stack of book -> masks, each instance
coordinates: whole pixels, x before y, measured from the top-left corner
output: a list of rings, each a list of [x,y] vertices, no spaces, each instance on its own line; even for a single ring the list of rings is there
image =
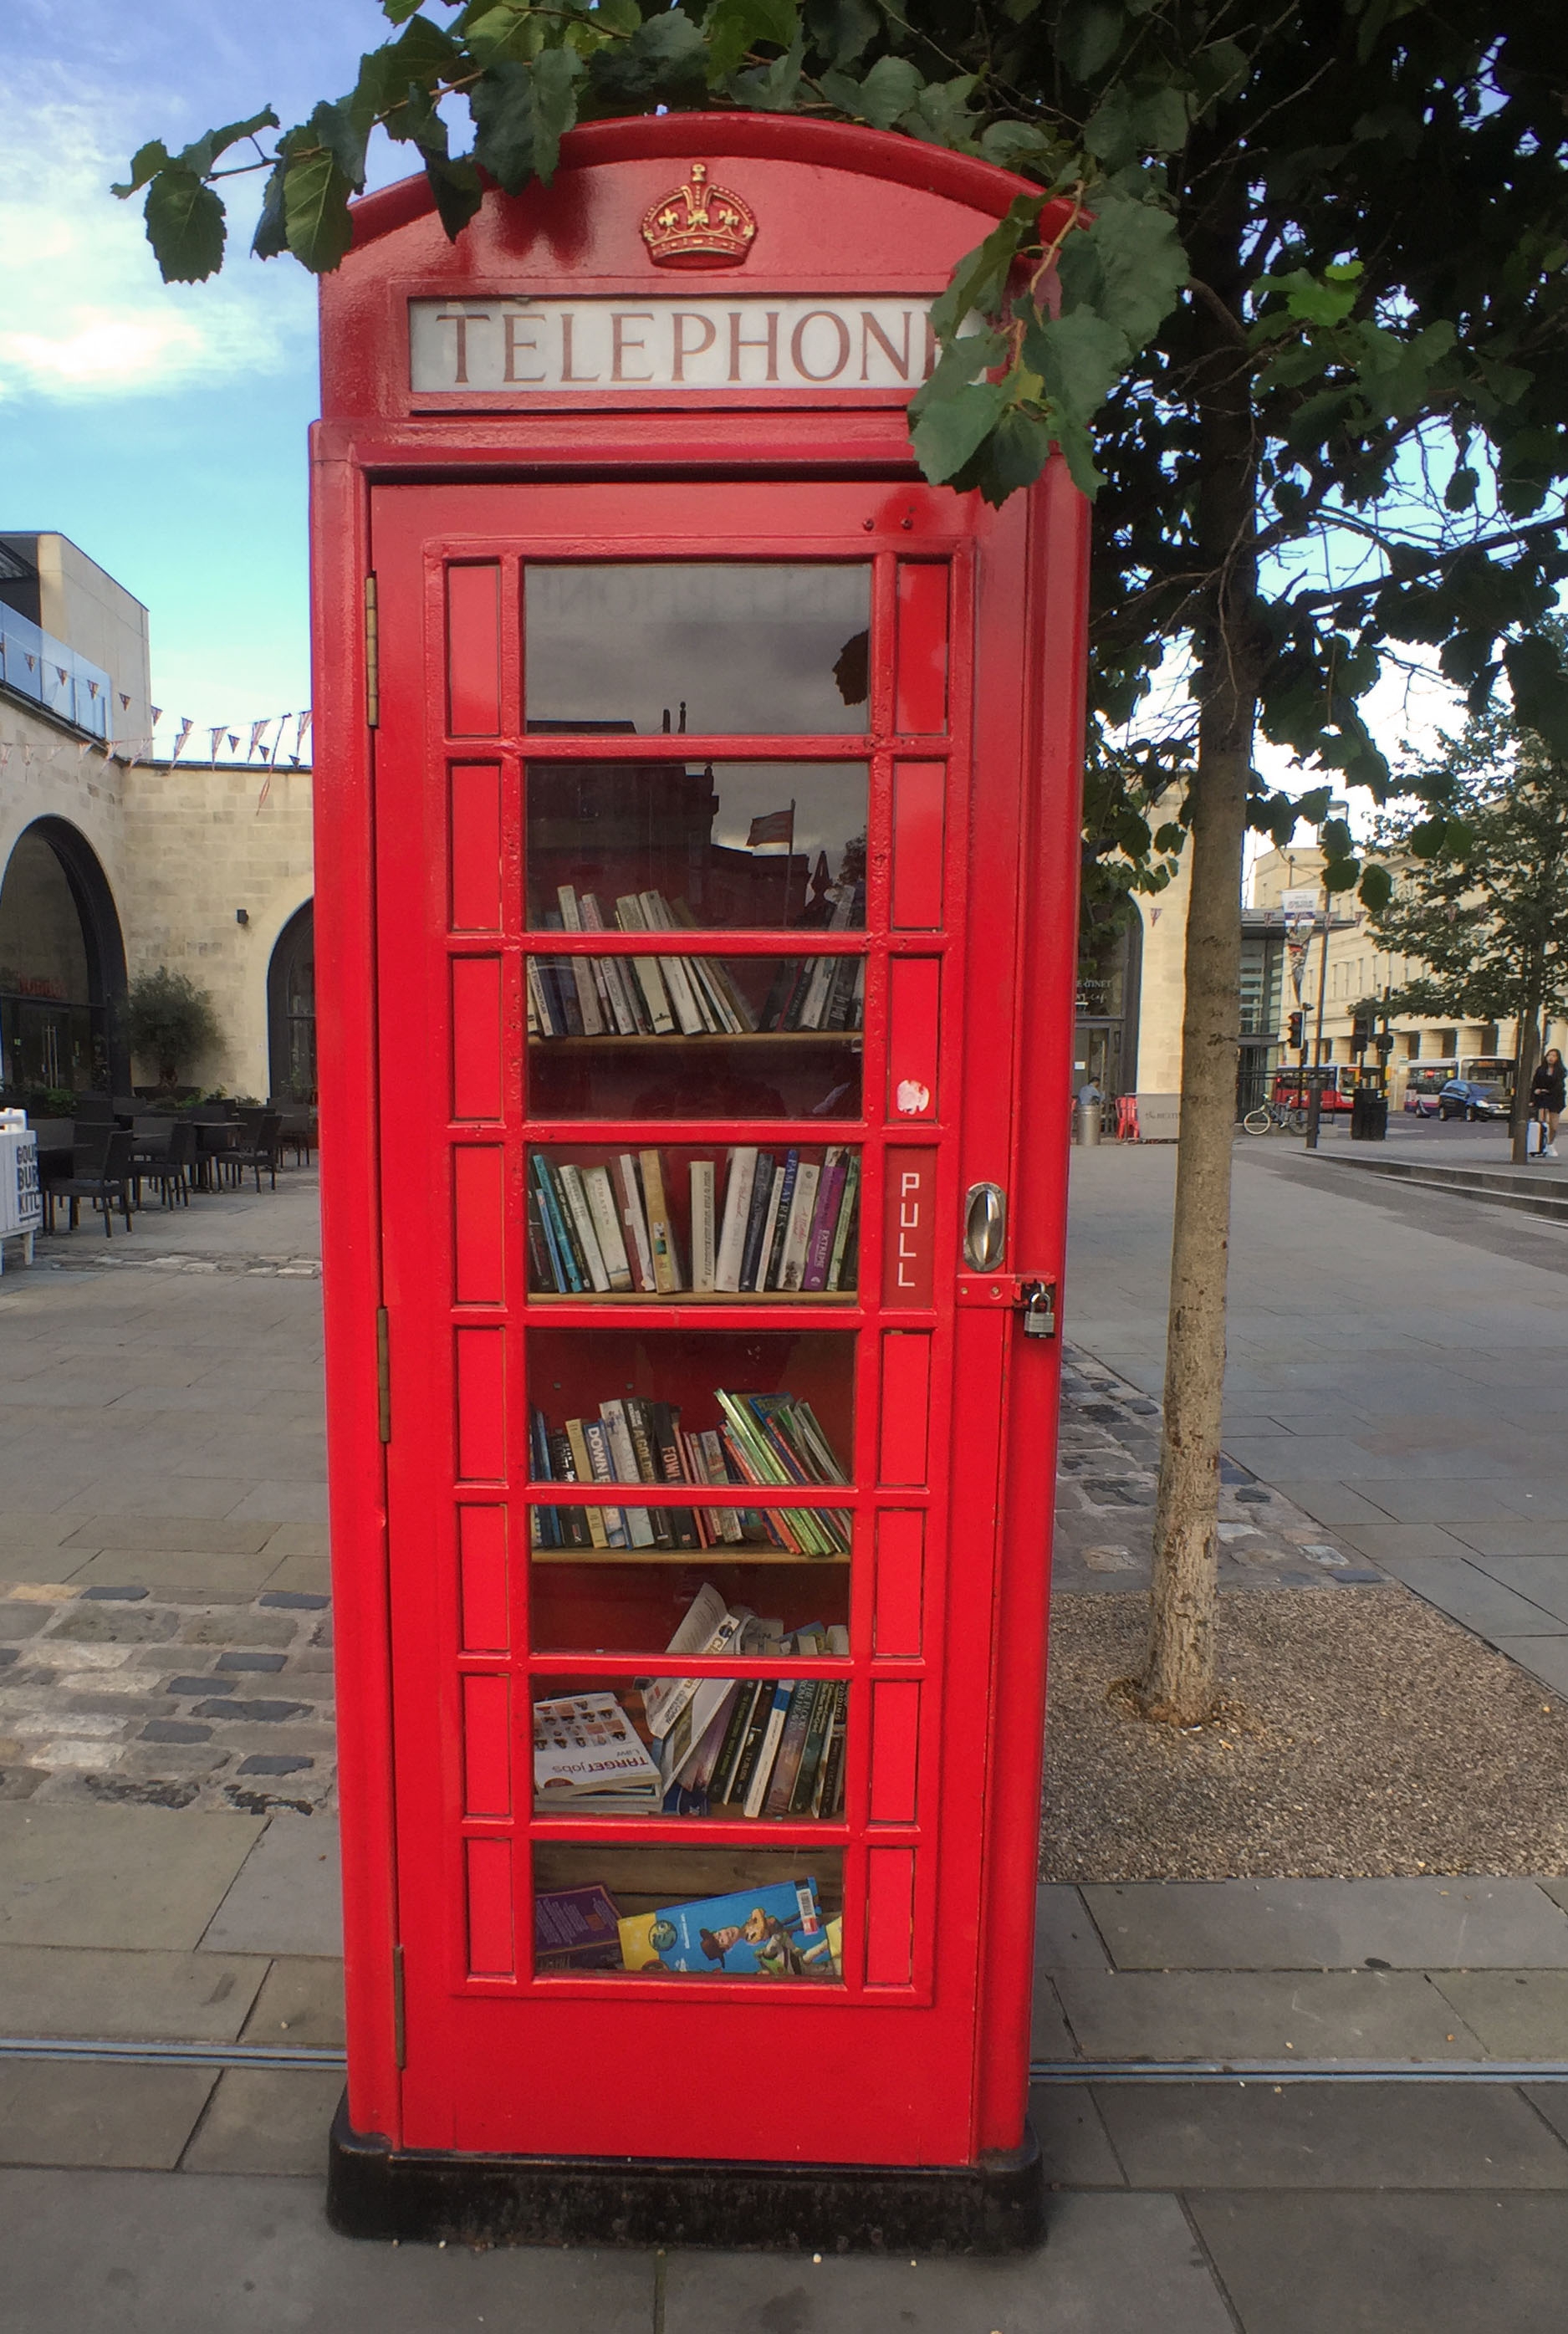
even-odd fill
[[[722,1423],[714,1429],[684,1431],[678,1407],[630,1395],[601,1402],[597,1419],[571,1419],[557,1429],[536,1406],[530,1413],[531,1464],[534,1482],[686,1484],[706,1488],[848,1481],[809,1404],[787,1394],[744,1394],[715,1390]],[[721,1545],[760,1545],[816,1558],[849,1553],[851,1519],[846,1511],[801,1508],[762,1509],[726,1505],[720,1508],[535,1506],[531,1509],[531,1542],[536,1548],[693,1549]]]
[[[660,1772],[613,1693],[597,1692],[534,1703],[534,1781],[536,1813],[631,1817],[659,1813],[665,1793]]]
[[[527,1199],[531,1287],[560,1294],[832,1294],[856,1287],[861,1153],[848,1145],[831,1145],[820,1151],[795,1147],[776,1153],[745,1145],[729,1149],[722,1164],[714,1157],[688,1160],[689,1261],[671,1218],[668,1162],[659,1149],[620,1152],[605,1162],[582,1164],[540,1150],[530,1153]]]
[[[768,998],[760,1014],[749,1002],[723,959],[713,954],[607,956],[530,956],[526,960],[529,1035],[538,1037],[679,1036],[744,1036],[764,1030],[857,1030],[863,1025],[864,960],[861,956],[824,956],[781,960]],[[622,895],[615,901],[615,927],[629,932],[689,931],[697,926],[688,904],[653,890]],[[556,892],[560,906],[546,916],[546,929],[585,932],[608,929],[597,895],[562,884]],[[829,930],[848,927],[861,893],[846,884],[836,898]]]

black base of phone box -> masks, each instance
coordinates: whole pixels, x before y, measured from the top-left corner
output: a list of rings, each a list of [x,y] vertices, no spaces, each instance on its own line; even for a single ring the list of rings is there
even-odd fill
[[[1028,2126],[1020,2149],[987,2156],[974,2165],[903,2167],[477,2155],[394,2148],[384,2139],[351,2129],[344,2098],[334,2120],[330,2145],[327,2215],[336,2231],[367,2238],[462,2243],[708,2248],[765,2252],[1000,2254],[1032,2250],[1044,2239],[1044,2184],[1039,2146]]]

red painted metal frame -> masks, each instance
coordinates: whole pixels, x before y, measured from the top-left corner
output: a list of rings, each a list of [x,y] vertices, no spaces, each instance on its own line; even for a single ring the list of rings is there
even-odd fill
[[[465,1827],[450,1797],[457,1672],[441,1695],[447,1750],[433,1762],[399,1746],[417,1715],[395,1695],[384,1454],[377,1423],[376,1307],[409,1297],[382,1276],[390,1259],[381,1190],[406,1145],[394,1094],[381,1105],[377,983],[390,995],[398,949],[377,931],[378,757],[409,710],[383,659],[383,728],[374,754],[364,718],[363,580],[371,564],[371,493],[435,480],[701,477],[759,478],[842,479],[871,524],[830,538],[839,558],[976,546],[980,685],[972,732],[976,781],[969,832],[952,838],[946,935],[892,934],[883,952],[966,960],[963,1009],[944,1011],[941,1124],[892,1121],[886,1137],[939,1147],[939,1258],[955,1259],[960,1190],[988,1177],[1012,1195],[1011,1271],[1061,1279],[1073,964],[1087,517],[1061,466],[997,517],[918,483],[896,403],[778,398],[736,420],[717,410],[559,411],[418,411],[408,390],[399,304],[413,292],[466,296],[553,233],[561,285],[580,291],[594,188],[627,172],[627,201],[692,153],[767,164],[777,256],[758,261],[746,292],[900,288],[932,290],[1019,188],[1005,174],[909,140],[746,115],[601,125],[568,139],[557,194],[507,206],[496,196],[453,253],[431,224],[422,179],[361,205],[355,254],[322,291],[325,419],[313,436],[319,945],[332,1515],[338,1615],[351,2124],[404,2145],[513,2146],[490,2068],[463,2058],[422,2084],[415,2128],[399,2059],[395,1954],[446,1910],[399,1902],[398,1826],[456,1841]],[[852,1986],[742,2007],[734,1989],[653,1985],[634,2004],[588,1981],[547,1982],[579,2067],[637,2025],[668,2062],[735,2069],[735,2103],[692,2129],[695,2153],[956,2162],[1017,2144],[1025,2078],[1055,1388],[1055,1350],[1021,1338],[1015,1317],[953,1305],[954,1274],[939,1260],[933,1311],[889,1316],[892,1326],[939,1324],[954,1357],[951,1384],[933,1393],[933,1447],[958,1450],[966,1480],[995,1487],[965,1512],[963,1562],[948,1574],[956,1612],[932,1615],[922,1654],[876,1670],[941,1682],[944,1621],[993,1615],[978,1674],[947,1682],[950,1708],[979,1693],[987,1715],[984,1759],[959,1760],[940,1741],[938,1694],[927,1692],[921,1760],[941,1797],[916,1831],[878,1828],[878,1841],[921,1837],[943,1861],[941,1960],[928,1920],[906,2003],[973,1997],[965,2067],[924,2068],[917,2030]],[[867,2110],[781,2136],[745,2054],[715,2053],[716,2019],[741,2016],[774,2064],[819,2042],[818,2007],[873,2020]],[[856,1560],[852,1805],[864,1805],[871,1548],[863,1536]],[[940,1509],[939,1465],[925,1491],[872,1493],[874,1402],[863,1363],[851,1508]],[[921,267],[909,275],[908,213],[890,241],[885,189],[907,188],[928,205]],[[517,834],[515,739],[452,741],[448,758],[507,766],[510,832]],[[871,1000],[865,1042],[864,1139],[881,1128],[880,1000]],[[720,1844],[735,1827],[594,1827],[591,1836]],[[665,2115],[641,2134],[598,2126],[597,2146],[684,2152]],[[725,751],[846,757],[859,741],[724,740]],[[779,933],[683,938],[682,951],[781,953]],[[393,1342],[396,1432],[421,1394],[407,1339]],[[842,1309],[810,1307],[779,1319],[756,1309],[738,1317],[767,1327],[848,1326]],[[537,1315],[550,1328],[629,1319],[622,1309],[557,1305]],[[606,1126],[575,1121],[528,1127],[528,1141],[597,1141]],[[638,1325],[714,1326],[710,1313],[676,1305],[634,1315]],[[836,257],[822,257],[823,187],[845,200]],[[752,1827],[746,1845],[808,1844],[802,1828]],[[766,1126],[701,1126],[705,1140],[767,1141]],[[874,1208],[861,1233],[865,1280],[882,1253]],[[946,748],[926,737],[897,742],[897,757],[925,760]],[[515,1678],[572,1668],[572,1656],[536,1655]],[[571,951],[560,935],[515,934],[515,946]],[[674,1143],[696,1130],[659,1122],[656,1140]],[[432,1223],[432,1253],[444,1273],[447,1236]],[[520,1324],[526,1300],[516,1279],[505,1310]],[[518,1835],[571,1833],[518,1817]],[[860,1827],[813,1827],[823,1846]],[[834,1122],[832,1139],[856,1140],[858,1123]],[[851,1310],[869,1355],[869,1307]],[[593,1662],[606,1676],[649,1664]]]

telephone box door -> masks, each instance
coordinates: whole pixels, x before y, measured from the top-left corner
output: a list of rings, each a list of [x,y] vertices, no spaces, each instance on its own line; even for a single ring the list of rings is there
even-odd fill
[[[375,806],[398,1914],[403,1963],[403,2146],[531,2154],[955,2165],[1020,2135],[1022,2063],[996,2126],[978,2049],[986,1980],[986,1796],[1014,1760],[1034,1788],[1038,1742],[1008,1743],[994,1701],[1003,1513],[1052,1444],[1053,1376],[1015,1308],[1017,1277],[1054,1263],[1005,1243],[963,1251],[966,1194],[1041,1169],[1017,1158],[1021,911],[1036,842],[1024,784],[1026,497],[1002,513],[907,483],[683,481],[377,487],[370,506],[380,644]]]

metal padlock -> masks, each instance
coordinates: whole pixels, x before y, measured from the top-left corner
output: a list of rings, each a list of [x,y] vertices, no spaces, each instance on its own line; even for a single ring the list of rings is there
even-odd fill
[[[1023,1328],[1025,1336],[1039,1338],[1053,1338],[1057,1333],[1056,1292],[1054,1284],[1038,1279],[1020,1283],[1018,1303],[1023,1315]]]

